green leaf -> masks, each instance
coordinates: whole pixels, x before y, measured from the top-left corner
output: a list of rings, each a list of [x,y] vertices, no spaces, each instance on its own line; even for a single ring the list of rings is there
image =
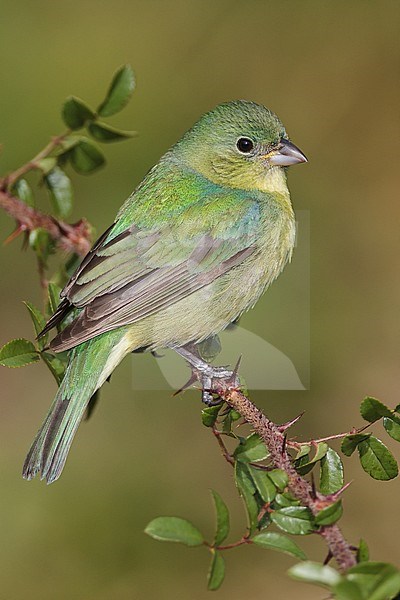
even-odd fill
[[[208,576],[208,590],[213,591],[217,590],[223,582],[225,575],[225,563],[224,559],[222,555],[219,551],[213,550],[212,553],[213,555]]]
[[[64,218],[64,217],[68,216],[72,209],[73,195],[73,191],[71,182],[69,178],[62,169],[56,167],[46,175],[45,179],[49,192],[54,212],[55,212],[56,216]]]
[[[45,264],[46,264],[48,256],[53,253],[54,249],[54,244],[52,239],[50,235],[46,230],[39,228],[32,230],[29,234],[29,244],[32,249],[36,252],[38,258]]]
[[[102,104],[98,108],[98,114],[104,117],[110,116],[120,111],[128,102],[135,87],[135,81],[133,72],[130,65],[124,65],[115,73],[106,97]]]
[[[265,503],[271,503],[274,499],[277,493],[276,488],[274,484],[266,471],[261,470],[254,467],[250,467],[249,472],[257,490]]]
[[[35,204],[33,192],[31,188],[25,179],[20,179],[13,185],[13,193],[21,200],[31,207],[34,207]]]
[[[255,495],[256,489],[246,464],[236,461],[235,464],[235,482],[239,492],[245,504],[248,520],[248,526],[251,533],[257,528],[259,508]]]
[[[355,582],[344,579],[337,584],[333,588],[334,596],[335,600],[365,600],[365,598],[361,591],[359,587]]]
[[[343,513],[342,503],[341,500],[337,500],[337,501],[331,504],[319,511],[315,518],[316,525],[321,526],[327,526],[333,524],[339,520]]]
[[[251,538],[251,541],[264,548],[277,550],[302,560],[306,560],[306,556],[302,549],[300,549],[294,541],[280,533],[272,532],[262,532]]]
[[[320,468],[320,490],[324,495],[333,494],[343,487],[344,482],[343,465],[339,455],[332,448],[328,448],[325,456],[321,459]]]
[[[310,443],[300,444],[300,448],[297,453],[295,457],[296,460],[301,458],[309,454],[311,449],[311,445]]]
[[[369,559],[369,550],[366,542],[362,539],[360,539],[359,546],[357,550],[357,561],[358,563],[368,561]]]
[[[289,569],[288,574],[294,579],[316,584],[328,588],[328,589],[338,584],[342,581],[342,577],[336,570],[329,566],[310,561],[306,561],[295,565]]]
[[[49,282],[48,287],[48,292],[49,308],[50,316],[56,311],[60,302],[60,298],[61,288],[56,284],[52,282]]]
[[[57,159],[53,157],[48,157],[38,160],[36,164],[45,176],[47,174],[54,169],[57,165]]]
[[[399,442],[400,442],[400,419],[397,417],[392,415],[391,417],[384,417],[383,422],[384,427],[388,434],[395,440]]]
[[[281,529],[287,533],[295,535],[305,535],[314,531],[314,519],[312,513],[308,508],[299,506],[289,506],[277,510],[271,513],[271,520]]]
[[[12,368],[24,366],[39,360],[39,355],[32,342],[22,338],[15,339],[5,344],[0,350],[0,364]]]
[[[345,437],[342,442],[341,447],[342,452],[347,456],[351,456],[357,447],[359,443],[369,438],[371,434],[367,433],[368,434],[352,434]]]
[[[27,308],[34,326],[36,336],[38,336],[45,326],[46,320],[42,313],[32,304],[29,302],[23,302]],[[38,343],[39,349],[43,349],[47,343],[48,335],[41,337]]]
[[[65,123],[70,129],[75,130],[82,128],[88,120],[91,120],[95,118],[94,112],[80,99],[73,96],[69,96],[63,105],[62,110],[62,117]]]
[[[133,131],[125,131],[119,130],[108,125],[104,123],[98,122],[91,122],[88,126],[88,130],[91,136],[98,141],[103,143],[116,142],[125,140],[133,137],[137,135],[137,132]]]
[[[178,517],[161,517],[154,518],[145,529],[145,533],[157,540],[183,543],[188,546],[198,546],[203,544],[204,540],[202,535],[198,529],[193,524],[186,520]]]
[[[75,144],[69,152],[71,163],[76,171],[81,174],[88,174],[92,173],[103,166],[105,164],[105,160],[104,156],[97,146],[87,139],[82,137],[76,145]]]
[[[205,408],[202,409],[202,423],[207,427],[212,427],[214,426],[218,416],[218,414],[222,406],[222,403],[214,406],[209,406]]]
[[[239,444],[235,450],[233,455],[241,462],[256,462],[261,461],[265,459],[270,455],[264,443],[261,439],[256,433],[253,433],[246,438],[242,438]]]
[[[230,529],[230,520],[229,511],[225,503],[217,492],[213,490],[211,490],[215,506],[217,523],[215,536],[214,541],[214,545],[217,546],[221,544],[225,540],[229,533]]]
[[[288,484],[288,476],[283,470],[279,469],[274,469],[268,472],[269,479],[270,478],[271,479],[278,491],[283,492],[287,486]]]
[[[65,360],[60,358],[61,354],[57,356],[46,352],[41,352],[41,357],[44,362],[49,369],[56,381],[58,385],[60,385],[66,370],[68,362],[67,356]]]
[[[298,506],[300,505],[300,501],[287,492],[283,493],[285,494],[277,494],[274,503],[277,507]]]
[[[362,417],[367,421],[372,423],[385,416],[392,417],[392,411],[377,399],[372,397],[365,397],[360,406],[360,412]]]
[[[346,579],[355,582],[363,592],[365,598],[369,600],[386,600],[393,597],[390,592],[388,595],[385,589],[383,594],[382,593],[382,583],[389,582],[392,577],[397,576],[390,583],[390,587],[397,584],[399,572],[397,568],[388,563],[376,562],[362,562],[349,569],[346,574]],[[394,588],[393,594],[396,594],[400,589]],[[388,590],[391,592],[393,588]]]
[[[398,594],[400,593],[400,572],[399,572],[386,575],[379,581],[373,589],[371,595],[369,596],[369,600],[382,600],[393,599],[398,598]]]
[[[328,445],[324,442],[319,442],[314,455],[311,459],[308,454],[301,455],[300,458],[295,461],[295,467],[297,471],[300,475],[304,475],[311,471],[315,464],[324,457],[328,449]]]
[[[366,440],[360,443],[358,446],[360,461],[363,468],[372,478],[379,480],[386,481],[395,478],[398,474],[398,468],[396,460],[386,446],[378,439],[373,435]]]

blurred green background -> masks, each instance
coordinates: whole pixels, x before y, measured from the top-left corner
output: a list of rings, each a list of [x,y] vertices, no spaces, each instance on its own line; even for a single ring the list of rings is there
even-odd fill
[[[107,147],[108,166],[92,178],[76,177],[76,205],[72,221],[85,215],[100,233],[113,219],[118,207],[160,155],[205,111],[224,99],[245,98],[261,102],[278,113],[293,139],[309,157],[309,164],[289,171],[289,183],[296,208],[310,213],[311,249],[310,321],[311,375],[309,391],[257,392],[251,397],[275,420],[282,422],[306,409],[306,415],[295,432],[300,439],[327,435],[359,425],[358,404],[364,394],[374,395],[391,405],[398,403],[399,203],[395,188],[399,125],[398,119],[399,5],[398,1],[260,1],[184,0],[27,2],[2,0],[0,18],[0,111],[1,173],[24,163],[62,128],[58,109],[67,95],[76,94],[95,105],[102,98],[114,70],[122,63],[131,62],[138,80],[132,104],[112,122],[140,132],[138,139]],[[92,420],[81,426],[63,477],[51,488],[38,481],[27,483],[19,476],[24,456],[56,389],[46,368],[36,365],[20,371],[1,369],[1,389],[0,598],[6,600],[206,599],[205,576],[208,566],[207,551],[157,543],[142,533],[148,520],[163,513],[189,518],[211,536],[213,519],[209,488],[217,489],[232,508],[233,536],[242,536],[245,520],[228,468],[210,434],[200,423],[200,402],[195,391],[172,399],[170,392],[132,389],[130,357],[123,363],[102,395],[102,400]],[[355,544],[362,535],[369,542],[373,559],[400,562],[400,548],[393,543],[393,522],[398,522],[399,482],[379,483],[368,478],[355,459],[346,459],[346,479],[356,479],[345,497],[344,533]],[[308,600],[322,598],[324,593],[288,580],[284,572],[292,563],[290,558],[255,548],[240,548],[227,554],[227,578],[217,598],[292,598]],[[242,321],[243,326],[269,340],[291,357],[301,371],[308,363],[307,355],[302,366],[295,338],[296,305],[309,288],[295,274],[295,259],[264,299]],[[0,251],[2,284],[0,344],[18,336],[32,337],[31,326],[22,300],[41,302],[33,258],[14,242]],[[324,559],[325,547],[316,539],[299,540],[312,559]],[[2,239],[13,229],[12,221],[0,213]]]

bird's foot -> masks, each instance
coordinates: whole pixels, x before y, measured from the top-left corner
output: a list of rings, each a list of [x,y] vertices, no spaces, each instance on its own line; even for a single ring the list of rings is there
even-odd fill
[[[200,382],[202,391],[202,402],[209,406],[219,405],[223,400],[213,392],[218,386],[214,384],[214,380],[221,382],[222,380],[232,387],[238,387],[239,383],[237,373],[240,359],[234,370],[229,370],[227,366],[221,366],[217,367],[209,364],[206,362],[194,352],[192,347],[183,347],[179,348],[174,348],[176,352],[185,358],[192,370],[192,374],[188,382],[180,389],[178,393],[191,386],[197,380]]]

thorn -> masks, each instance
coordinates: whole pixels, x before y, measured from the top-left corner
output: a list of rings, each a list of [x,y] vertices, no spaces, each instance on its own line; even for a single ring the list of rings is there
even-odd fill
[[[326,565],[329,563],[333,556],[331,552],[332,551],[329,551],[327,556],[324,561],[323,564]]]
[[[242,355],[240,355],[233,370],[233,378],[236,378],[242,359]]]
[[[193,372],[192,374],[188,381],[178,390],[173,393],[173,397],[177,396],[178,395],[193,385],[197,380],[197,378],[195,374]]]
[[[3,242],[3,244],[4,246],[8,244],[18,237],[24,230],[24,228],[19,224],[14,230]]]
[[[328,496],[331,498],[335,501],[354,481],[353,479],[341,487],[338,491]]]
[[[298,421],[300,420],[305,413],[305,411],[304,411],[301,413],[296,417],[290,421],[287,422],[279,426],[278,425],[278,430],[282,433],[292,426]]]

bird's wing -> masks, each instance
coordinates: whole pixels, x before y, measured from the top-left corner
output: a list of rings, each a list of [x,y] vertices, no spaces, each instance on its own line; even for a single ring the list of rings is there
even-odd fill
[[[138,321],[171,305],[210,283],[239,264],[254,251],[260,224],[258,202],[227,193],[215,195],[184,209],[169,222],[165,220],[155,228],[143,228],[135,224],[113,236],[113,229],[102,236],[84,260],[61,294],[63,301],[52,325],[71,307],[81,308],[79,315],[53,340],[51,347],[57,351],[66,350],[104,332]]]

